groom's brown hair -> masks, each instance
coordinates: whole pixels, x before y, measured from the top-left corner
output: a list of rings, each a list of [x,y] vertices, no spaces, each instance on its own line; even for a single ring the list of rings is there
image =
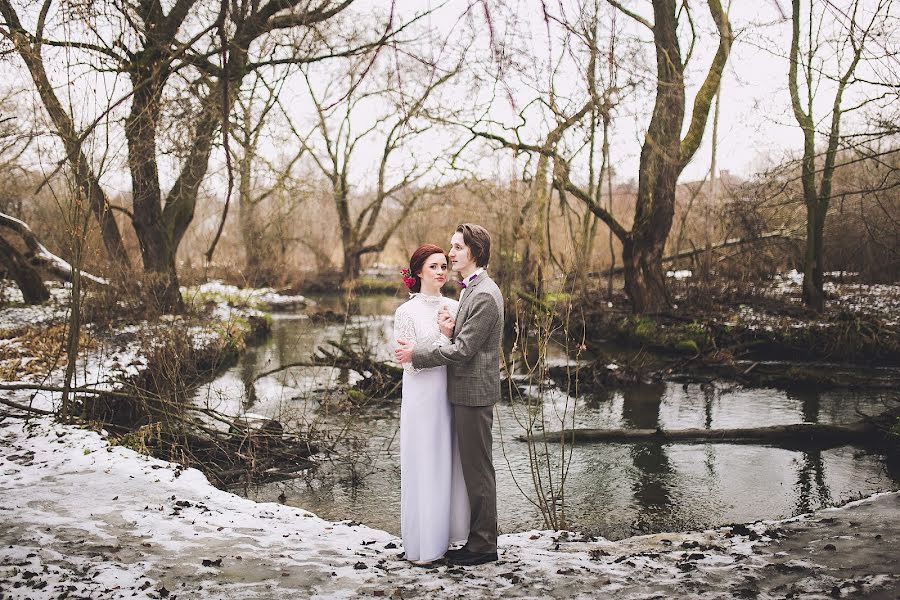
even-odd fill
[[[486,267],[490,259],[490,254],[491,240],[490,235],[486,229],[477,224],[463,223],[458,226],[456,230],[458,233],[462,233],[465,245],[469,248],[472,255],[478,267]]]

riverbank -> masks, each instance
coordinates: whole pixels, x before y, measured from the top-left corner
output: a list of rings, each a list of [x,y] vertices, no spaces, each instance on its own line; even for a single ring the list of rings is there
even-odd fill
[[[103,433],[54,424],[42,417],[26,423],[15,418],[0,421],[0,571],[0,598],[174,598],[221,599],[295,597],[442,597],[589,598],[601,593],[617,598],[700,597],[809,598],[842,597],[895,598],[900,591],[900,493],[888,493],[787,520],[733,526],[700,532],[664,533],[612,542],[559,532],[533,531],[500,536],[500,562],[473,568],[439,566],[425,570],[402,561],[401,541],[385,532],[350,522],[327,522],[299,508],[270,503],[256,503],[212,487],[200,472],[138,454],[122,446],[110,446]]]
[[[699,381],[715,377],[728,378],[745,385],[840,387],[896,387],[900,382],[900,294],[900,286],[826,282],[827,306],[821,315],[805,309],[801,301],[802,276],[794,272],[777,275],[765,284],[673,282],[672,291],[675,302],[670,312],[653,315],[631,316],[625,297],[589,303],[581,301],[572,316],[580,325],[588,349],[605,364],[618,358],[618,372],[592,374],[601,383],[623,383],[644,377],[677,377]]]
[[[185,466],[198,466],[219,485],[289,473],[310,467],[308,456],[316,450],[305,440],[287,435],[273,435],[271,430],[255,431],[252,419],[236,420],[237,414],[226,414],[188,401],[190,390],[234,363],[248,344],[265,337],[271,329],[271,317],[265,310],[273,307],[291,309],[310,304],[303,296],[284,297],[271,290],[242,290],[214,282],[182,291],[188,309],[184,315],[154,315],[146,311],[131,313],[116,302],[100,311],[97,306],[112,301],[102,294],[86,298],[86,312],[92,316],[81,328],[68,403],[63,411],[63,389],[67,364],[66,348],[70,285],[51,285],[52,299],[42,305],[26,306],[16,301],[17,289],[3,289],[8,304],[0,309],[0,408],[15,418],[38,414],[66,415],[83,426],[109,430],[112,441],[151,455],[176,460]]]
[[[148,315],[116,317],[115,306],[104,308],[105,315],[96,315],[84,322],[79,333],[78,348],[71,385],[111,394],[110,398],[127,391],[144,391],[160,395],[174,392],[208,376],[235,359],[248,342],[266,335],[270,327],[270,318],[248,297],[235,302],[220,289],[208,290],[202,287],[195,290],[184,290],[190,310],[184,315]],[[0,308],[0,380],[11,385],[57,387],[62,386],[67,365],[66,347],[71,289],[70,285],[50,285],[51,299],[40,305],[23,305],[18,289],[7,287],[1,291],[8,304]],[[48,390],[8,390],[8,399],[39,410],[58,411],[61,394]],[[97,312],[90,297],[85,304],[87,312]],[[116,415],[81,415],[89,419],[102,419]],[[102,394],[92,393],[88,398],[102,398]],[[129,404],[127,398],[119,404]]]

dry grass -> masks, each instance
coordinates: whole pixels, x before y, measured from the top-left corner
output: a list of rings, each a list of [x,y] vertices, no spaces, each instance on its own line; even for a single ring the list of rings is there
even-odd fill
[[[52,369],[65,366],[67,362],[65,349],[68,330],[66,324],[58,324],[47,327],[25,327],[12,331],[8,330],[4,332],[4,343],[0,344],[0,380],[15,380],[26,374],[46,374]],[[96,341],[82,329],[79,339],[79,352],[96,347]]]

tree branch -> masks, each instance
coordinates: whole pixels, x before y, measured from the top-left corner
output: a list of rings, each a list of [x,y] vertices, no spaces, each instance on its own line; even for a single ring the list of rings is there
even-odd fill
[[[619,2],[615,0],[607,0],[608,3],[621,12],[645,27],[652,32],[655,27],[648,20],[633,12],[627,9]]]
[[[689,129],[680,145],[680,159],[682,167],[690,161],[700,144],[706,127],[708,115],[717,90],[719,86],[730,51],[732,40],[732,34],[730,24],[727,16],[723,11],[719,0],[707,0],[713,19],[716,24],[719,35],[719,44],[716,53],[708,71],[705,79],[695,97]]]

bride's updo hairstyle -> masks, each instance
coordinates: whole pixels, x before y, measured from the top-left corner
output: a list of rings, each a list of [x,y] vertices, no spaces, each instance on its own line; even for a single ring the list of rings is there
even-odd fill
[[[418,274],[422,271],[426,261],[429,257],[435,254],[443,254],[446,259],[446,254],[444,250],[438,246],[433,244],[424,244],[415,250],[415,252],[411,255],[409,263],[410,276],[416,280],[409,288],[410,292],[417,293],[421,291],[421,280]]]

